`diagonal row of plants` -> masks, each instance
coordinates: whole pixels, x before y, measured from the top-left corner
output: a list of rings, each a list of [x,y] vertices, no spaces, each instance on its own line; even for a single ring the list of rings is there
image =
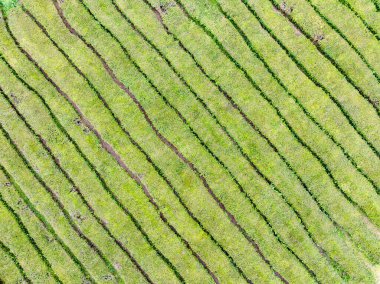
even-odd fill
[[[266,217],[264,216],[263,216],[264,218]],[[213,156],[215,157],[214,154]],[[117,40],[117,39],[116,38],[116,40]],[[252,203],[252,202],[251,201],[251,203]],[[253,205],[254,205],[254,204],[253,203]]]
[[[86,206],[91,213],[91,214],[96,220],[99,225],[101,225],[111,239],[121,248],[134,264],[139,271],[143,274],[148,282],[152,282],[136,261],[125,246],[118,240],[115,237],[110,231],[105,221],[100,218],[94,211],[92,207],[84,197],[82,193],[80,188],[72,179],[66,171],[62,168],[60,160],[54,156],[46,142],[41,136],[34,131],[34,130],[17,109],[10,99],[6,95],[5,98],[9,104],[18,116],[18,117],[22,119],[24,123],[30,131],[40,143],[48,154],[53,160],[55,165],[68,181],[72,189],[70,190],[77,193],[81,200]],[[85,217],[81,217],[83,216],[77,217],[81,219]],[[18,128],[13,127],[14,130]],[[12,121],[15,121],[14,117]]]
[[[281,56],[281,62],[286,62],[287,69],[294,66],[288,64],[290,58],[300,70],[293,68],[288,71],[295,71],[287,74],[281,74],[285,71],[276,67],[280,66],[278,63],[271,66],[285,80],[283,76],[288,77],[292,74],[293,79],[286,84],[291,90],[295,94],[302,90],[304,94],[309,94],[311,89],[318,94],[318,99],[326,99],[323,95],[327,95],[332,102],[337,106],[339,111],[333,115],[334,119],[340,119],[342,113],[349,123],[355,130],[367,143],[375,153],[378,152],[371,142],[367,139],[362,131],[358,128],[357,124],[361,122],[366,115],[358,116],[355,117],[355,112],[351,113],[342,107],[348,102],[341,101],[332,95],[334,92],[339,93],[336,87],[327,81],[330,90],[327,89],[326,86],[316,79],[304,65],[294,54],[300,54],[300,48],[305,45],[299,45],[295,50],[291,51],[284,45],[283,41],[288,45],[293,42],[288,40],[289,34],[292,38],[295,30],[291,29],[284,37],[279,33],[277,34],[260,18],[258,13],[259,9],[252,6],[246,1],[242,1],[246,8],[242,8],[239,14],[234,15],[237,17],[244,15],[243,19],[252,21],[252,16],[258,21],[258,25],[267,32],[270,37],[264,36],[256,31],[250,26],[245,26],[245,31],[248,35],[250,40],[263,55],[269,54],[265,57],[268,61]],[[336,125],[347,124],[343,121],[339,124],[331,118],[324,126],[327,129]],[[363,125],[363,129],[375,132],[373,129],[374,122],[367,126]],[[349,93],[351,92],[344,88],[340,88],[339,91],[343,90]],[[350,144],[346,143],[344,148],[350,148]],[[286,53],[286,56],[282,56],[281,49]],[[326,104],[330,105],[331,102],[320,101]],[[310,106],[311,110],[315,108],[315,104]],[[276,26],[285,26],[282,22]],[[350,133],[350,128],[344,133]],[[371,136],[376,140],[376,134]],[[255,34],[255,37],[250,36],[251,34]],[[325,74],[325,72],[318,72],[321,74]],[[268,55],[275,54],[275,57]],[[270,48],[264,49],[269,45]],[[301,101],[304,98],[299,97]],[[331,113],[331,105],[329,111]],[[305,106],[308,103],[304,102]],[[312,83],[310,85],[309,79]],[[280,48],[276,47],[277,44]],[[341,141],[345,141],[343,138]],[[273,41],[270,40],[272,37]]]
[[[79,189],[77,186],[76,188],[70,187],[70,192],[74,192],[79,193]],[[79,216],[78,217],[80,220],[85,219],[86,219],[86,216],[79,213],[77,213],[75,214]],[[103,226],[105,222],[103,221],[102,220],[103,224]],[[83,199],[83,196],[80,197]],[[115,220],[114,223],[116,223]],[[141,246],[142,245],[138,246],[141,247]],[[55,159],[57,159],[56,157]]]
[[[233,40],[228,42],[231,44],[231,41],[233,44]],[[258,72],[256,73],[260,73],[260,74],[262,73]],[[233,45],[236,46],[236,44]]]
[[[355,163],[352,159],[351,159],[345,151],[345,155],[348,156],[349,160],[350,159],[350,162]],[[373,181],[369,178],[368,177],[368,176],[365,177],[375,186]],[[357,168],[356,163],[355,166],[355,167],[365,175],[361,170]],[[200,66],[199,67],[199,63],[197,66],[201,69],[204,74],[204,70],[202,70]],[[159,13],[156,9],[155,13],[159,15]],[[338,146],[340,146],[340,148],[342,148],[339,144]],[[220,86],[217,87],[220,89]],[[345,149],[342,149],[342,151],[343,150]],[[169,62],[168,64],[170,64]],[[206,73],[205,75],[207,75]],[[215,83],[214,81],[213,83]],[[333,137],[332,138],[333,140]]]
[[[271,0],[270,1],[273,7],[279,11],[283,17],[287,19],[300,33],[312,43],[313,43],[316,49],[322,56],[328,60],[345,79],[368,103],[376,112],[380,119],[380,112],[378,104],[380,97],[374,97],[379,91],[379,81],[367,68],[367,75],[363,71],[359,61],[347,56],[343,57],[337,58],[339,54],[338,51],[328,47],[325,47],[323,40],[320,42],[312,35],[313,25],[308,25],[306,21],[295,14],[293,17],[293,12],[289,11],[287,7],[279,1]],[[328,30],[324,29],[330,41],[334,41],[335,45],[343,47],[345,46],[339,42],[339,37],[333,38]],[[301,6],[301,3],[294,1],[289,1],[285,3],[290,3],[297,7],[296,9],[303,9],[307,13],[307,6]],[[317,23],[313,17],[312,11],[308,19]],[[345,48],[345,52],[349,54],[350,49]],[[348,66],[353,63],[359,63],[359,64],[354,65]],[[351,76],[357,77],[352,80]],[[330,53],[337,53],[335,56]],[[357,72],[349,72],[354,70]],[[303,21],[303,24],[298,23]],[[355,69],[351,68],[355,66]]]
[[[93,169],[93,166],[91,166],[91,169]],[[81,155],[83,156],[82,153]],[[73,142],[72,140],[71,142]],[[79,149],[78,151],[80,151]],[[85,156],[84,157],[85,159]],[[96,170],[95,171],[96,173]],[[107,186],[106,187],[107,189]],[[109,190],[109,189],[108,188],[108,190]]]
[[[51,265],[42,252],[34,240],[30,235],[27,229],[14,209],[5,201],[2,193],[0,197],[1,206],[2,214],[2,223],[1,225],[2,229],[7,227],[11,228],[14,227],[20,229],[22,233],[22,235],[29,240],[19,242],[22,244],[14,244],[11,240],[13,234],[7,234],[8,240],[3,240],[9,242],[10,246],[18,248],[25,243],[32,246],[31,253],[27,254],[30,256],[35,257],[34,252],[38,255],[36,264],[40,265],[35,272],[35,274],[46,273],[46,278],[52,278],[59,283],[63,283],[54,272],[52,269]],[[20,256],[16,256],[14,252],[7,246],[1,240],[1,247],[12,259],[14,263],[18,268],[24,279],[29,283],[31,283],[31,281],[28,277],[23,267],[21,266],[20,261],[24,262],[25,255]],[[2,187],[12,187],[12,185],[8,179],[4,179],[4,176],[2,176]],[[6,170],[1,166],[2,173]],[[7,229],[8,233],[10,230],[12,233],[12,229]],[[16,225],[11,223],[12,221],[16,223]],[[43,264],[40,263],[41,259]],[[43,270],[47,268],[47,271]]]
[[[68,25],[67,21],[66,23],[65,21],[65,25]],[[71,32],[73,32],[72,28],[70,28],[71,30]],[[158,136],[160,137],[161,136],[157,135]],[[61,14],[60,16],[62,16]],[[59,12],[59,9],[58,10]],[[119,83],[120,85],[120,82]],[[125,88],[124,87],[124,89],[125,89]],[[161,138],[162,138],[163,137],[161,137]],[[220,205],[219,204],[219,206],[220,206]]]
[[[0,241],[0,252],[1,260],[0,273],[3,275],[8,275],[12,277],[10,281],[16,281],[21,278],[22,279],[27,283],[31,283],[30,279],[27,277],[23,268],[20,264],[17,258],[13,253],[4,243]],[[10,265],[10,263],[14,263],[14,265]]]
[[[248,46],[250,50],[254,53],[255,57],[259,59],[268,71],[270,74],[286,93],[288,95],[292,98],[301,109],[304,114],[326,135],[330,138],[333,143],[342,151],[344,155],[355,168],[362,175],[370,182],[377,192],[379,192],[379,188],[374,180],[365,173],[358,165],[351,155],[347,151],[324,127],[316,120],[300,102],[298,98],[294,96],[284,84],[281,80],[273,71],[262,56],[253,46],[251,42],[246,35],[237,24],[232,17],[227,14],[220,5],[217,6],[222,13],[236,29],[242,37]],[[219,86],[218,84],[218,89],[223,89]],[[206,74],[203,70],[202,72]],[[201,66],[198,68],[202,68]]]
[[[191,131],[197,138],[200,142],[214,158],[218,160],[218,162],[222,163],[207,147],[207,146],[192,129],[190,125],[189,128]],[[177,114],[185,124],[188,124],[185,119],[177,109],[175,109],[175,110]],[[150,83],[157,93],[162,97],[162,95],[146,76],[144,76]],[[242,192],[243,190],[241,186],[236,180],[236,178],[232,176],[232,177],[236,183],[239,187]],[[258,208],[256,206],[247,194],[248,193],[244,192],[249,199],[252,205],[256,208]],[[173,109],[174,108],[163,96],[163,100],[164,99],[166,104]],[[102,26],[104,30],[105,29],[111,34],[116,41],[118,41],[118,39],[114,37],[110,31],[106,28]],[[260,215],[266,220],[267,224],[268,222],[265,216],[259,211]],[[121,46],[122,48],[127,55],[128,53],[128,52]],[[227,168],[229,175],[231,175],[231,173]],[[139,69],[138,65],[136,68],[138,68],[140,72],[143,72]],[[278,240],[283,243],[281,239]],[[276,233],[272,230],[277,237]],[[224,168],[226,166],[222,164]],[[133,65],[136,66],[136,64]]]
[[[72,191],[75,192],[75,190]]]
[[[5,251],[9,255],[7,256],[12,258],[13,262],[22,274],[27,283],[31,283],[31,278],[35,279],[36,278],[46,282],[47,283],[62,283],[59,279],[54,277],[49,270],[39,258],[37,253],[33,249],[31,245],[28,241],[27,236],[24,235],[22,230],[17,226],[17,224],[7,209],[1,203],[0,208],[0,213],[4,218],[1,223],[1,229],[7,229],[7,236],[2,239],[4,240],[0,242],[0,249]],[[35,258],[35,262],[38,266],[34,272],[30,273],[30,277],[27,276],[25,270],[20,263],[26,263]],[[16,257],[15,252],[17,250],[23,250],[21,249],[31,250],[30,254],[20,252]],[[16,243],[12,243],[12,238],[18,238],[20,242]],[[26,269],[29,273],[30,270],[27,267]]]
[[[299,6],[298,10],[302,10],[302,13],[306,13],[312,10],[306,10],[312,8],[319,17],[312,17],[312,30],[309,34],[316,34],[318,30],[316,23],[326,24],[340,36],[349,46],[343,45],[346,48],[350,48],[355,52],[377,80],[378,83],[380,79],[378,74],[380,66],[376,59],[379,50],[378,43],[374,38],[366,34],[365,30],[356,25],[355,21],[352,21],[348,14],[343,11],[339,13],[340,17],[339,18],[335,17],[331,14],[331,8],[334,3],[326,2],[330,5],[323,5],[319,2],[314,0],[309,0],[300,2],[295,2],[295,5]],[[351,24],[356,28],[348,30],[347,21],[348,19]],[[328,44],[335,43],[336,36],[328,40]],[[325,36],[326,26],[318,29],[323,31],[323,35]],[[336,45],[333,47],[326,47],[333,51]],[[354,62],[360,63],[357,59]],[[328,33],[329,36],[331,34],[331,30]],[[374,52],[369,52],[370,48]],[[294,8],[291,13],[294,14]]]
[[[181,237],[175,229],[175,228],[168,223],[166,218],[161,211],[159,212],[159,208],[150,194],[148,189],[145,185],[141,183],[141,181],[137,175],[133,174],[121,160],[121,159],[115,152],[111,147],[111,146],[101,139],[100,135],[88,121],[84,122],[87,123],[87,127],[93,131],[97,137],[101,142],[104,148],[106,148],[109,153],[115,157],[121,167],[128,172],[129,175],[142,187],[150,202],[155,208],[160,214],[160,217],[164,223],[166,223],[169,227],[181,240],[192,253],[199,261],[210,274],[214,279],[217,283],[217,280],[213,274],[208,268],[204,262],[192,249],[188,242]],[[79,74],[85,78],[83,73],[71,62],[70,62],[76,69]],[[93,90],[100,96],[98,92],[90,82],[86,79]],[[56,47],[62,52],[62,50],[57,46],[55,42],[53,42]],[[107,106],[106,102],[101,99],[104,105]],[[38,25],[46,32],[42,26],[37,22]],[[125,131],[128,136],[130,137],[129,133]],[[33,16],[27,11],[29,16]],[[131,139],[135,146],[136,143]],[[112,114],[116,121],[115,116],[116,115]],[[173,268],[171,264],[169,265]],[[34,17],[34,21],[36,21]],[[184,280],[180,278],[180,280]],[[49,38],[48,34],[47,35]]]
[[[2,191],[2,197],[10,211],[12,211],[15,218],[25,234],[29,236],[31,243],[39,247],[43,254],[49,261],[56,272],[60,275],[61,279],[65,280],[68,272],[75,279],[79,281],[87,279],[94,282],[88,272],[58,235],[45,217],[36,209],[35,205],[33,205],[19,185],[5,168],[1,165],[1,170],[4,177],[6,179],[4,185],[7,190]],[[34,182],[28,174],[23,176],[28,180],[30,185],[34,185]]]
[[[77,147],[77,146],[73,140],[68,136],[70,142],[72,142],[78,150],[82,157],[89,163],[89,162],[83,154]],[[45,105],[46,107],[46,104],[42,97],[33,89],[28,85],[26,85],[28,89],[29,89],[39,96],[39,97]],[[16,76],[19,79],[24,83],[22,84],[26,84],[17,74],[13,69],[11,69],[12,71]],[[96,177],[99,179],[102,184],[104,184],[105,184],[103,179],[98,175]],[[55,119],[54,115],[50,112],[54,121],[59,125],[59,122],[55,120]],[[72,188],[71,187],[70,192],[75,192],[75,188]],[[104,185],[105,189],[109,191],[109,188],[105,185]],[[98,174],[96,170],[96,169],[89,167],[93,170]],[[47,131],[48,134],[46,135],[51,135],[50,131]],[[19,99],[16,97],[14,98],[18,101]],[[62,131],[62,127],[57,126],[61,129]],[[42,121],[44,121],[44,119],[39,120]],[[9,64],[8,66],[10,68],[11,68]],[[32,119],[29,121],[33,121]],[[94,185],[91,186],[94,187]],[[63,131],[64,133],[64,128]]]
[[[316,7],[319,12],[323,17],[327,18],[330,23],[334,26],[357,47],[363,55],[375,69],[378,73],[378,64],[372,54],[364,47],[367,45],[375,50],[378,49],[378,40],[373,36],[353,13],[343,5],[339,3],[339,0],[331,0],[323,2],[319,0],[310,0],[309,2],[311,5]],[[334,7],[336,12],[339,13],[340,17],[334,17],[330,7]],[[350,26],[354,28],[355,29],[350,29]]]
[[[350,162],[360,173],[366,177],[366,178],[372,185],[376,190],[378,192],[379,190],[377,186],[373,180],[368,177],[359,167],[358,169],[356,162],[352,160],[352,159],[340,144],[336,144],[343,152],[347,159],[348,158]],[[222,10],[221,10],[227,18],[231,21],[234,26],[239,32],[247,43],[247,44],[254,53],[252,46],[244,33],[228,15]],[[311,116],[311,118],[316,125],[328,135],[330,139],[334,142],[336,142],[336,140],[323,129],[321,129],[321,127]],[[310,117],[305,111],[305,110],[300,103],[296,101],[299,106],[301,107],[305,114],[306,114]],[[316,156],[317,160],[318,159],[320,157]],[[292,94],[287,93],[291,96]],[[323,152],[322,148],[321,151]],[[297,125],[297,123],[294,124]]]
[[[304,67],[282,43],[270,29],[261,21],[260,24],[269,34],[275,41],[287,54],[296,64],[299,69],[307,75],[307,76],[316,86],[321,88],[339,108],[344,116],[349,120],[350,124],[358,133],[364,140],[366,140],[361,131],[356,128],[356,126],[348,115],[348,114],[335,99],[331,95],[327,89],[312,77]],[[333,120],[337,120],[341,117],[338,113],[331,115],[332,119],[327,120],[324,126],[326,129],[330,128],[332,133],[336,133],[337,136],[342,144],[347,149],[352,149],[352,143],[347,143],[347,136],[343,136],[335,130],[342,128],[342,122],[344,125],[344,120],[338,122]],[[318,89],[312,87],[308,82],[297,77],[297,82],[299,82],[298,86],[294,86],[294,77],[292,82],[287,83],[288,88],[297,87],[292,90],[293,93],[297,94],[297,92],[310,93],[309,89],[314,91],[318,91]],[[331,108],[326,107],[324,108],[321,107],[320,109],[324,114],[321,119],[322,123],[326,118],[326,113],[331,113]],[[247,8],[250,9],[251,14],[255,16],[259,21],[260,19],[254,10],[250,6],[246,5]],[[352,151],[359,152],[363,145],[362,141],[355,139],[356,144],[357,143],[362,145]],[[250,40],[259,46],[261,41],[256,41],[254,37],[250,37]],[[371,143],[367,143],[376,154],[378,152]],[[348,133],[352,132],[348,124],[344,133]],[[318,104],[322,104],[323,100],[322,101],[323,97],[318,96]],[[299,76],[299,75],[295,68],[290,70],[294,71],[295,76]],[[371,172],[371,165],[366,170]],[[263,42],[265,47],[269,42]],[[357,159],[359,159],[361,155],[356,155]],[[266,56],[267,60],[271,58],[270,56]],[[299,99],[302,100],[303,98],[298,95]],[[372,125],[369,129],[374,129]],[[350,136],[350,139],[354,139],[354,137]],[[323,95],[319,93],[321,92],[317,92],[318,95]],[[280,73],[281,69],[276,71]],[[284,60],[283,56],[280,60]],[[309,107],[313,108],[313,104]],[[310,103],[313,103],[314,98]],[[326,106],[331,104],[330,103],[326,104]],[[278,54],[278,51],[275,53]]]
[[[380,41],[379,29],[380,28],[377,20],[378,20],[378,16],[377,9],[375,13],[370,13],[371,9],[368,9],[368,3],[363,3],[362,1],[359,3],[352,3],[352,1],[348,0],[337,0],[340,4],[344,6],[357,17],[368,31],[379,41]],[[362,5],[363,7],[365,9],[362,9]]]
[[[56,193],[53,192],[52,187],[49,187],[42,179],[33,169],[14,141],[10,137],[7,132],[3,128],[4,134],[11,144],[17,153],[21,156],[22,160],[32,172],[36,179],[38,179],[41,184],[46,191],[51,195],[51,199],[56,203],[72,228],[77,234],[80,238],[84,240],[93,252],[92,254],[97,254],[106,266],[115,277],[120,279],[118,274],[107,257],[101,251],[96,243],[88,238],[84,232],[85,225],[83,221],[88,220],[92,225],[91,218],[87,217],[83,210],[78,209],[78,210],[73,212],[70,216],[66,208],[64,208],[64,205],[59,198]],[[107,242],[103,239],[99,244],[107,244]],[[79,225],[74,223],[74,220],[80,223],[82,220],[82,223]],[[79,202],[73,202],[74,205]],[[84,227],[80,228],[81,224]],[[72,215],[75,217],[71,217]]]
[[[174,110],[179,117],[189,128],[192,134],[196,136],[197,140],[201,143],[212,156],[214,158],[226,169],[241,191],[244,191],[241,186],[236,179],[225,165],[215,155],[207,146],[203,140],[199,136],[191,127],[186,120],[179,111],[170,104],[163,95],[151,81],[141,69],[133,60],[125,49],[114,35],[103,25],[98,21],[87,7],[85,6],[89,12],[93,17],[102,27],[104,29],[117,41],[125,53],[132,62],[133,64],[139,71],[149,83],[155,91],[165,102],[170,108]],[[265,216],[259,211],[254,203],[249,197],[246,192],[244,192],[251,203],[254,207],[265,220],[269,225],[272,228],[268,222]],[[280,242],[283,243],[283,242],[278,236],[275,231],[271,229],[272,231]],[[295,255],[293,251],[287,247],[290,252]]]
[[[15,151],[19,149],[17,149],[14,144],[8,144],[7,146],[7,140],[3,135],[1,136],[3,149],[6,150],[8,154],[12,154],[15,156],[11,156],[10,161],[4,160],[8,158],[9,157],[3,157],[2,161],[0,162],[4,163],[4,166],[8,166],[8,162],[11,166],[17,166],[16,170],[13,168],[9,169],[8,167],[9,172],[11,169],[12,171],[19,170],[19,172],[26,181],[28,181],[32,180],[33,182],[30,183],[29,186],[32,186],[36,184],[32,183],[35,182],[33,174],[28,172],[29,168],[27,167],[31,165],[23,165],[23,164],[26,160],[25,161],[21,158],[16,156],[19,154]],[[56,236],[55,232],[52,228],[50,224],[51,222],[46,221],[44,217],[42,216],[46,216],[46,214],[42,214],[37,210],[33,207],[29,206],[44,224],[48,228],[50,232]],[[33,202],[30,202],[28,197],[23,191],[19,191],[21,192],[18,192],[19,196],[23,198],[24,202],[27,202],[31,204]],[[75,259],[75,261],[81,268],[86,276],[89,276],[89,273],[87,271],[77,259]],[[60,240],[60,244],[64,247],[66,252],[71,256],[72,256],[72,251],[67,248],[66,244],[61,241]],[[10,174],[7,174],[7,173],[4,167],[3,171],[11,181],[13,184],[17,182],[11,178]],[[86,254],[91,255],[88,250],[87,249]],[[105,268],[103,267],[99,267],[99,271],[100,270]],[[60,212],[58,210],[58,214],[55,212],[58,217]],[[81,241],[76,240],[80,245]],[[19,163],[17,163],[17,158],[19,158]],[[89,277],[87,278],[91,279],[93,278]],[[67,225],[65,224],[59,224],[62,225]],[[36,190],[40,189],[42,188],[36,188],[38,189]],[[32,178],[29,176],[32,175]],[[64,230],[64,229],[61,228],[61,230]],[[69,230],[72,229],[71,227]],[[3,127],[2,130],[4,130]],[[53,213],[50,214],[53,215]],[[37,183],[38,185],[38,180]],[[46,201],[46,196],[45,199]],[[60,232],[63,233],[62,231]]]
[[[333,136],[324,129],[322,127],[307,111],[299,102],[287,89],[274,73],[270,70],[266,63],[260,55],[255,51],[247,38],[242,31],[241,31],[232,18],[231,18],[222,10],[221,10],[225,15],[239,31],[247,42],[250,48],[255,54],[264,64],[273,77],[289,95],[293,97],[302,110],[325,134],[329,136],[329,137],[343,152],[346,157],[350,162],[361,174],[365,176],[365,177],[376,189],[378,192],[378,188],[374,181],[365,173],[363,172],[361,168],[358,167],[356,163],[343,147],[337,142]],[[219,85],[218,87],[220,89],[221,89]],[[201,68],[200,65],[199,68]]]
[[[373,191],[373,189],[370,189],[370,191]]]

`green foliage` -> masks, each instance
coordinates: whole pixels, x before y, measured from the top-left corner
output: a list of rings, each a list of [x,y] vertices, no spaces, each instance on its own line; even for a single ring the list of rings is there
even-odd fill
[[[17,6],[19,2],[18,0],[0,0],[0,7],[4,12],[8,12],[11,9]]]

